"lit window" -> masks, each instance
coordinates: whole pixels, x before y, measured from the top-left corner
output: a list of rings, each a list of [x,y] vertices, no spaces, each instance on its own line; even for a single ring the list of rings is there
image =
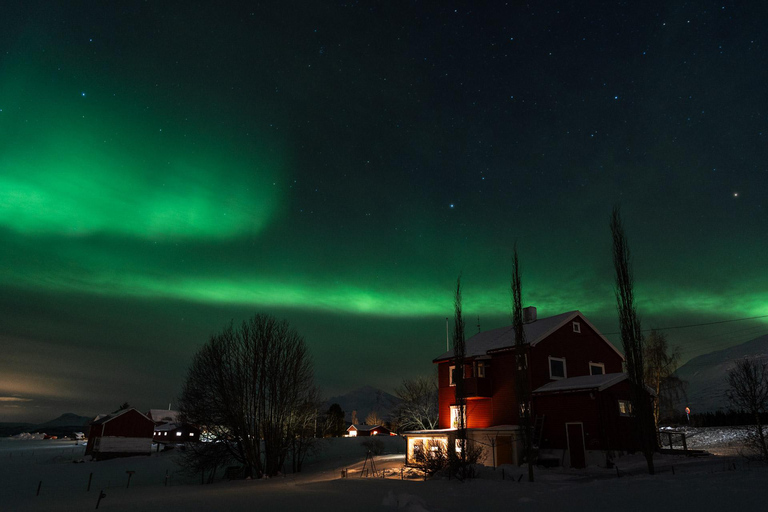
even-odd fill
[[[163,432],[163,435],[166,436],[167,434],[167,432]]]
[[[554,380],[559,379],[563,379],[567,377],[566,366],[566,362],[565,358],[549,357],[550,378]]]
[[[595,363],[591,362],[589,363],[590,375],[601,375],[605,374],[605,368],[603,363]]]
[[[620,416],[632,416],[633,409],[631,401],[619,400],[618,403]]]
[[[190,437],[193,437],[194,435],[191,431],[189,434]]]
[[[486,374],[486,366],[484,362],[475,362],[475,376],[481,378],[485,378]]]
[[[452,406],[450,407],[451,419],[451,428],[459,428],[459,423],[461,418],[463,421],[465,429],[467,426],[466,407]],[[461,408],[463,413],[462,416],[460,419],[459,412]]]
[[[182,435],[182,434],[181,432],[177,432],[176,435],[177,437]]]
[[[579,322],[574,321],[573,323],[572,321],[573,331],[575,333],[581,333],[580,324]]]

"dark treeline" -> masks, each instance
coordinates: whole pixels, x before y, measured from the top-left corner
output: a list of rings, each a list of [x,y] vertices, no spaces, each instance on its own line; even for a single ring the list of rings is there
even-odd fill
[[[675,418],[671,418],[667,420],[666,424],[683,426],[688,425],[698,427],[737,426],[755,425],[755,419],[753,415],[745,412],[727,411],[718,411],[714,413],[709,412],[705,413],[691,414],[689,423],[685,415],[681,415]],[[761,414],[761,420],[765,425],[768,421],[768,413]]]

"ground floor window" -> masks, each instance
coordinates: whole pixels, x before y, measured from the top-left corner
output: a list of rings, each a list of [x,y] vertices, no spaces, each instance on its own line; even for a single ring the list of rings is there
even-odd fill
[[[632,416],[633,409],[631,401],[623,400],[618,400],[619,411],[620,416]]]

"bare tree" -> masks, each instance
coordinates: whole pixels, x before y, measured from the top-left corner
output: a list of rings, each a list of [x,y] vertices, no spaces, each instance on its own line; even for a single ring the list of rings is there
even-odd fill
[[[323,429],[323,436],[338,437],[343,436],[346,430],[345,414],[338,403],[333,403],[325,414]]]
[[[383,421],[376,411],[372,411],[366,416],[365,420],[365,424],[370,425],[383,425]]]
[[[285,323],[270,316],[257,314],[236,329],[231,324],[220,333],[212,336],[194,357],[179,402],[179,409],[184,422],[196,425],[214,442],[226,446],[233,458],[245,466],[245,475],[251,477],[274,476],[281,470],[292,443],[304,423],[303,411],[316,400],[311,360],[302,337]]]
[[[748,439],[748,443],[759,455],[762,460],[768,460],[768,444],[766,440],[766,430],[760,417],[768,411],[768,362],[754,358],[745,358],[736,363],[735,367],[728,372],[727,380],[730,388],[726,394],[734,409],[745,411],[753,416],[755,423],[754,430]]]
[[[654,390],[657,398],[653,404],[653,413],[655,426],[657,431],[663,414],[669,415],[673,410],[674,406],[682,400],[685,395],[684,384],[674,373],[679,366],[680,354],[677,348],[670,351],[667,338],[663,332],[652,330],[645,341],[644,355],[645,371],[644,382]]]
[[[428,430],[438,428],[438,388],[436,379],[424,376],[413,379],[405,379],[396,390],[396,394],[401,401],[396,410],[397,422],[401,430]]]
[[[613,245],[613,259],[616,276],[616,286],[615,290],[621,335],[635,417],[635,426],[641,449],[646,459],[649,474],[654,474],[653,454],[656,448],[656,440],[650,399],[644,385],[644,340],[634,300],[634,283],[630,259],[630,253],[623,227],[619,207],[613,209],[610,223]]]
[[[513,255],[513,268],[511,284],[513,329],[515,334],[515,353],[516,361],[515,384],[515,393],[519,411],[520,424],[526,461],[528,466],[528,478],[530,482],[534,482],[533,461],[534,457],[533,444],[533,436],[531,420],[531,399],[529,375],[525,340],[524,321],[523,319],[520,268],[516,243]]]

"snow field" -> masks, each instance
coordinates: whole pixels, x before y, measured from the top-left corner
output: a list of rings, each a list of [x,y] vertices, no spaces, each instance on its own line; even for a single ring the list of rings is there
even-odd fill
[[[655,458],[658,475],[650,476],[645,473],[645,460],[639,456],[619,457],[616,462],[622,476],[618,478],[615,469],[592,467],[580,471],[562,468],[536,470],[536,483],[516,480],[526,470],[517,467],[481,468],[475,480],[463,482],[438,478],[424,482],[421,477],[399,480],[405,444],[399,437],[381,438],[385,445],[385,454],[375,458],[377,469],[389,469],[397,478],[363,478],[359,475],[365,460],[364,438],[333,439],[323,440],[324,449],[312,457],[301,474],[251,481],[219,481],[212,485],[199,485],[199,478],[180,474],[173,452],[99,462],[72,463],[74,441],[0,441],[0,511],[43,511],[94,510],[101,488],[107,495],[100,503],[99,510],[132,511],[140,510],[229,511],[259,510],[333,512],[348,510],[400,510],[412,512],[490,510],[566,510],[576,512],[598,509],[680,511],[764,510],[768,501],[768,467],[732,457],[689,458],[682,456],[659,456]],[[717,443],[729,438],[725,434],[711,436]],[[94,474],[90,492],[85,491],[90,473]],[[127,490],[128,470],[136,471]],[[166,470],[170,476],[170,486],[164,486]],[[342,469],[348,469],[349,478],[340,478]],[[40,495],[36,496],[37,484],[43,480]]]

